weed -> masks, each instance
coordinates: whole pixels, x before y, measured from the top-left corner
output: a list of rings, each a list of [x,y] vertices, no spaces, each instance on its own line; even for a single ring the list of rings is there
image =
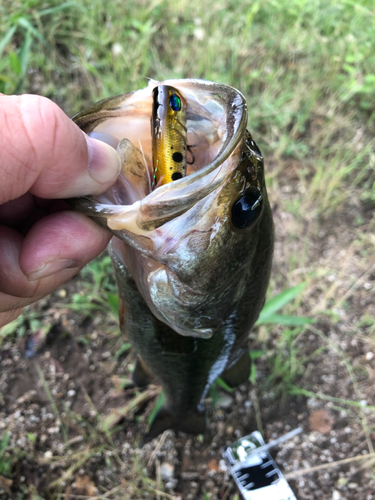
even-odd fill
[[[14,338],[19,339],[28,333],[32,335],[37,333],[39,337],[45,337],[48,333],[52,325],[50,324],[46,324],[42,312],[31,310],[27,306],[21,315],[10,323],[0,328],[0,348],[5,339],[9,339]]]
[[[5,476],[9,476],[11,471],[11,461],[9,456],[7,453],[8,444],[9,444],[10,437],[9,433],[5,433],[1,439],[0,442],[0,474]]]
[[[268,382],[268,388],[271,387],[276,394],[280,391],[287,392],[292,382],[299,374],[302,368],[302,362],[297,344],[297,340],[304,330],[304,326],[313,323],[315,319],[296,315],[286,315],[278,314],[278,311],[290,303],[299,296],[306,286],[306,282],[285,290],[280,293],[266,302],[258,318],[256,325],[261,325],[274,324],[285,325],[289,327],[282,330],[279,336],[277,349],[269,353],[266,349],[250,351],[250,357],[252,361],[267,355],[268,362],[271,371]],[[249,380],[254,384],[257,378],[256,365],[252,362]]]
[[[123,343],[122,343],[120,347],[115,354],[115,358],[117,359],[121,357],[124,353],[128,352],[131,348],[131,344],[127,342]]]
[[[148,418],[148,424],[151,425],[154,420],[156,416],[156,415],[165,402],[165,395],[163,391],[159,393],[159,395],[150,414]]]
[[[81,272],[81,288],[79,292],[72,294],[69,299],[69,303],[61,303],[60,306],[66,308],[74,310],[84,316],[90,317],[96,311],[100,311],[107,314],[111,319],[117,323],[119,311],[119,300],[110,258],[108,255],[102,255],[87,265]],[[120,333],[118,329],[116,333]]]
[[[301,284],[283,291],[276,296],[266,302],[262,310],[256,323],[256,325],[268,324],[270,323],[281,324],[291,326],[297,326],[309,324],[314,322],[314,320],[310,318],[298,316],[276,314],[276,312],[289,303],[302,292],[306,285],[303,283]]]
[[[289,328],[283,330],[280,336],[277,349],[274,351],[273,355],[269,356],[268,362],[270,366],[271,372],[268,381],[268,388],[272,388],[272,391],[276,394],[281,392],[284,394],[289,392],[289,389],[293,381],[301,372],[303,368],[303,364],[300,350],[297,345],[297,340],[304,330],[302,327],[293,329]]]
[[[23,1],[15,5],[10,13],[7,9],[6,1],[0,9],[2,20],[3,31],[0,41],[0,58],[3,54],[0,66],[0,92],[7,93],[19,93],[23,91],[29,68],[41,54],[44,55],[51,51],[50,41],[52,33],[46,39],[43,26],[49,20],[49,27],[56,29],[56,23],[64,11],[68,10],[77,9],[78,5],[72,1],[63,3],[55,1],[53,6],[44,9],[38,8],[38,2],[32,1]]]

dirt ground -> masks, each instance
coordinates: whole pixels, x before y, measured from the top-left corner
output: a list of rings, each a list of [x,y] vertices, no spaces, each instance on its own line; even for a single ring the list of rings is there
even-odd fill
[[[375,500],[375,481],[373,448],[375,416],[374,386],[375,370],[375,333],[370,318],[375,318],[375,275],[374,246],[375,222],[371,212],[353,196],[352,202],[333,218],[321,220],[312,215],[302,218],[281,208],[301,196],[296,185],[292,188],[286,178],[284,184],[270,189],[277,237],[273,274],[273,293],[299,283],[309,276],[310,282],[295,313],[317,318],[317,322],[295,337],[290,353],[283,338],[283,326],[257,328],[250,334],[249,347],[267,352],[256,360],[257,380],[255,385],[244,384],[230,394],[218,388],[206,402],[210,427],[203,438],[167,432],[141,449],[139,443],[159,390],[155,385],[140,393],[129,382],[136,355],[130,350],[116,357],[122,339],[106,332],[118,329],[117,323],[99,310],[90,316],[77,313],[67,307],[71,295],[80,290],[80,277],[31,309],[45,312],[45,322],[53,325],[45,342],[33,346],[27,335],[19,339],[6,339],[0,350],[0,432],[10,434],[9,448],[0,458],[11,460],[11,474],[0,474],[0,499],[105,498],[162,498],[192,500],[205,499],[226,500],[238,498],[234,483],[221,456],[221,447],[257,429],[262,431],[267,442],[298,426],[303,427],[303,433],[273,451],[272,455],[289,482],[298,500]],[[283,359],[293,365],[293,355],[301,367],[298,377],[291,382],[301,390],[291,394],[281,383],[280,376],[272,377],[277,360]],[[116,409],[125,407],[110,435],[101,430],[102,419]],[[295,263],[292,270],[290,255],[294,255]],[[362,236],[358,241],[358,226]]]

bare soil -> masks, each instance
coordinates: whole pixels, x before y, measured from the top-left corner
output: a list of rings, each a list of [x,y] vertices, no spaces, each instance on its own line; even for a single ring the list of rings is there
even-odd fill
[[[74,312],[66,307],[72,294],[80,290],[80,277],[33,307],[45,314],[45,322],[53,325],[46,339],[38,344],[26,337],[6,340],[0,349],[0,433],[10,433],[10,446],[4,456],[12,462],[11,472],[0,474],[0,499],[108,498],[117,499],[159,498],[228,500],[236,498],[236,488],[221,456],[221,447],[257,429],[262,431],[267,442],[298,426],[303,427],[303,433],[273,451],[272,455],[289,482],[298,500],[375,500],[374,455],[365,456],[373,451],[375,415],[374,385],[375,369],[375,332],[369,318],[375,318],[375,275],[374,246],[375,222],[370,211],[361,205],[354,195],[352,204],[330,219],[320,220],[310,210],[308,218],[283,209],[301,197],[301,193],[285,179],[284,185],[270,188],[275,221],[277,239],[273,275],[273,293],[310,278],[309,284],[299,305],[293,312],[316,318],[317,322],[296,337],[292,345],[283,340],[284,327],[256,328],[250,335],[249,345],[266,353],[256,360],[257,380],[255,386],[247,382],[230,394],[218,388],[207,401],[209,428],[203,439],[169,431],[140,449],[139,443],[159,390],[155,385],[142,393],[127,383],[136,358],[132,350],[116,357],[123,340],[116,334],[118,326],[109,316],[99,311],[90,316]],[[109,434],[100,430],[102,417],[133,402]],[[287,385],[275,368],[278,359],[292,364],[295,357],[298,376]],[[292,383],[307,392],[293,395],[290,390]]]

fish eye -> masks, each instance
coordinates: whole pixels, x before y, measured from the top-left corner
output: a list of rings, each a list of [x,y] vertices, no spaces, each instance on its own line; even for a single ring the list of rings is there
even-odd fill
[[[232,208],[231,214],[233,223],[235,227],[242,229],[248,227],[254,223],[258,218],[261,212],[262,208],[262,196],[261,192],[258,188],[251,186],[246,191],[244,195],[236,202]]]
[[[169,98],[169,105],[173,111],[180,111],[181,109],[181,100],[179,96],[175,94],[172,94]]]

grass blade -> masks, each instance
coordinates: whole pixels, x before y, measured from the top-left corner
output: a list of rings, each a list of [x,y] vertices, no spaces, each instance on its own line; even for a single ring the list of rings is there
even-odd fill
[[[165,395],[163,391],[159,394],[159,395],[151,412],[148,418],[148,424],[151,425],[156,416],[156,415],[160,409],[163,405],[165,401]]]
[[[25,38],[19,53],[19,59],[21,71],[21,76],[23,77],[26,73],[28,65],[28,63],[30,55],[30,50],[32,42],[32,36],[30,32],[29,31],[25,33]]]
[[[285,315],[277,314],[273,314],[268,317],[264,318],[262,321],[263,324],[281,324],[291,326],[300,326],[314,323],[316,319],[300,316]]]
[[[117,317],[119,313],[119,296],[116,294],[108,292],[105,292],[106,297],[108,301],[108,303],[111,309],[115,314],[116,316]]]
[[[130,343],[123,343],[116,353],[115,354],[115,359],[118,360],[121,355],[126,352],[132,347]]]
[[[258,325],[265,322],[269,321],[270,317],[285,305],[295,298],[303,289],[306,285],[304,282],[294,287],[288,289],[282,292],[268,301],[266,303],[262,310],[256,323]]]
[[[150,388],[134,397],[128,404],[120,408],[112,409],[112,412],[108,415],[104,416],[100,425],[100,430],[104,432],[110,431],[121,419],[126,417],[130,413],[134,411],[139,406],[145,403],[149,399],[153,397],[158,393],[159,389]]]
[[[22,69],[21,68],[21,64],[18,56],[15,52],[11,51],[10,51],[8,55],[8,58],[11,70],[18,76],[16,77],[21,77],[21,73]]]
[[[28,19],[24,17],[20,17],[17,21],[19,26],[22,26],[26,31],[30,33],[36,38],[42,42],[45,43],[45,41],[42,35],[32,24]]]
[[[0,58],[1,56],[3,51],[7,44],[9,43],[13,36],[15,32],[17,27],[16,26],[12,26],[0,42]]]
[[[51,14],[55,14],[63,10],[68,9],[71,7],[73,7],[82,11],[86,11],[87,9],[80,5],[74,2],[67,2],[62,4],[55,7],[47,8],[42,10],[38,12],[39,17],[45,16]]]
[[[216,381],[217,385],[221,388],[230,393],[234,392],[233,391],[233,390],[222,378],[218,378]]]

